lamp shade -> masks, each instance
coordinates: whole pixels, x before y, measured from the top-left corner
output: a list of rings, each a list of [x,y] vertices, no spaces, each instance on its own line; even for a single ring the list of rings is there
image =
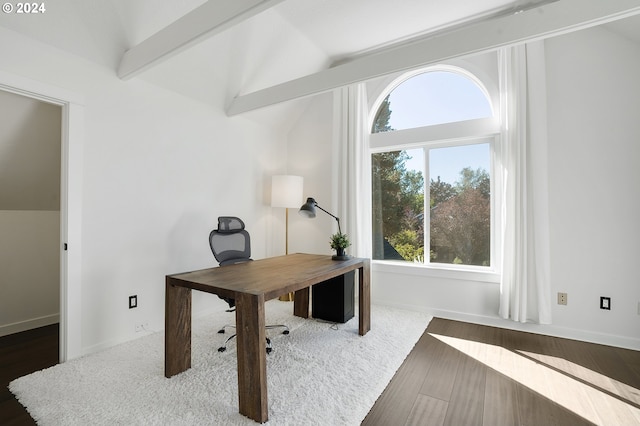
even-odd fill
[[[316,207],[326,213],[337,221],[339,233],[341,234],[340,219],[336,216],[323,208],[319,206],[315,199],[311,197],[308,197],[305,203],[301,206],[299,210],[299,214],[305,217],[310,218],[316,218]]]
[[[315,209],[316,203],[314,199],[309,197],[304,205],[301,206],[299,210],[299,214],[305,217],[310,218],[315,218],[316,216],[316,211]]]
[[[297,208],[300,205],[300,201],[303,197],[303,179],[301,176],[285,175],[276,175],[272,177],[271,207]]]

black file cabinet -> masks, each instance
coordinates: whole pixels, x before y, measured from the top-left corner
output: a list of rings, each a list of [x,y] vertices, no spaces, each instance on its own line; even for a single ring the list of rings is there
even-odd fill
[[[354,317],[355,300],[354,289],[355,271],[351,271],[342,275],[312,286],[312,317],[333,322],[344,323]]]

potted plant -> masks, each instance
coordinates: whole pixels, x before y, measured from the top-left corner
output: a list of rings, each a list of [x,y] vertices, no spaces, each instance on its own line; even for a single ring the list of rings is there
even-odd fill
[[[351,244],[347,235],[339,232],[332,235],[330,241],[330,245],[332,249],[336,250],[336,255],[332,257],[335,260],[343,260],[348,258],[344,250],[351,245]]]

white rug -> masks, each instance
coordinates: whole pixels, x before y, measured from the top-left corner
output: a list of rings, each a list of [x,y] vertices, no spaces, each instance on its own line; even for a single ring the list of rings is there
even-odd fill
[[[95,354],[88,355],[12,381],[9,388],[37,422],[41,425],[252,425],[257,424],[238,413],[238,405],[235,343],[230,344],[225,353],[216,351],[226,337],[216,332],[218,328],[234,319],[234,314],[222,312],[194,321],[192,336],[192,368],[170,379],[164,378],[164,332],[158,332]],[[424,314],[376,306],[372,306],[371,331],[364,336],[357,335],[358,317],[338,326],[315,320],[306,320],[292,316],[292,303],[274,300],[266,304],[266,323],[286,323],[292,332],[287,336],[270,331],[274,349],[267,357],[269,425],[359,425],[425,329],[431,317]]]

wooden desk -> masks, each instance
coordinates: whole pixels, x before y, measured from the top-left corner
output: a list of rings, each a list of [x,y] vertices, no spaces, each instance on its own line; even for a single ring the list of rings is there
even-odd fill
[[[236,309],[239,409],[240,413],[260,423],[268,421],[266,369],[265,319],[264,302],[286,293],[294,292],[294,314],[305,318],[309,317],[309,288],[313,285],[353,270],[359,269],[359,334],[364,336],[370,329],[370,259],[353,258],[343,261],[333,261],[330,256],[303,254],[294,254],[250,262],[166,276],[165,325],[165,376],[170,377],[191,368],[191,290],[193,289],[235,299]]]

